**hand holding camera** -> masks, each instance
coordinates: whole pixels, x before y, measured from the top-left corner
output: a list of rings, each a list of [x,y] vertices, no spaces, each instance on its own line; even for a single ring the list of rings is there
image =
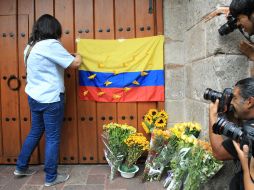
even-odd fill
[[[251,125],[251,122],[247,121],[242,124],[242,127],[239,127],[239,125],[235,123],[231,122],[226,119],[226,113],[228,113],[233,110],[232,109],[230,102],[231,103],[233,95],[232,91],[233,90],[229,88],[225,88],[223,92],[218,92],[214,90],[207,88],[204,94],[204,99],[209,100],[210,100],[215,103],[214,105],[210,105],[210,120],[212,119],[216,120],[217,117],[217,121],[212,121],[212,123],[214,123],[212,127],[213,133],[226,136],[240,143],[242,149],[243,145],[248,145],[250,149],[249,153],[249,157],[253,156],[254,152],[254,147],[252,146],[254,141],[254,129]],[[217,108],[217,112],[216,114],[216,110]],[[215,116],[217,115],[218,117]]]

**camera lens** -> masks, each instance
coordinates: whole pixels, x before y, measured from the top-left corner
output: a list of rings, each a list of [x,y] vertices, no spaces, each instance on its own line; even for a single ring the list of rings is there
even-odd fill
[[[218,30],[219,34],[223,36],[224,35],[226,35],[232,32],[236,29],[237,29],[237,19],[233,18],[235,17],[229,16],[228,15],[228,19],[227,23],[223,24]]]
[[[213,102],[217,101],[215,100],[217,99],[221,99],[222,95],[222,93],[211,89],[209,88],[207,88],[204,93],[204,99],[207,100],[211,100]]]
[[[238,140],[242,138],[243,134],[242,130],[235,124],[224,119],[225,118],[219,117],[217,122],[213,125],[213,132],[216,134],[222,134],[234,140]]]

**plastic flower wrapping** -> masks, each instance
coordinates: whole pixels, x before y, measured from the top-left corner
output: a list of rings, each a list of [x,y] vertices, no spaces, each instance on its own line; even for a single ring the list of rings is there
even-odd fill
[[[170,132],[167,130],[164,131],[160,129],[154,129],[152,133],[152,134],[150,142],[150,150],[149,150],[147,159],[145,163],[145,167],[143,175],[143,182],[148,181],[158,180],[159,179],[164,168],[170,160],[170,159],[167,154],[168,153],[162,155],[161,153],[164,148],[167,147],[170,137]]]
[[[104,146],[104,153],[107,161],[111,169],[110,179],[113,180],[116,174],[118,168],[122,163],[126,155],[127,155],[126,146],[124,142],[130,135],[136,133],[136,129],[134,127],[124,124],[123,125],[115,123],[110,123],[108,124],[103,126],[103,130],[102,139]]]
[[[173,126],[175,127],[165,130],[161,129],[159,130],[155,128],[152,133],[150,144],[150,150],[148,154],[148,157],[146,161],[145,168],[143,176],[143,181],[156,181],[160,180],[163,173],[166,167],[170,165],[173,158],[178,157],[178,149],[181,142],[186,142],[187,144],[196,142],[201,129],[201,127],[198,123],[188,122],[183,123],[178,123]],[[158,135],[158,131],[160,131]]]

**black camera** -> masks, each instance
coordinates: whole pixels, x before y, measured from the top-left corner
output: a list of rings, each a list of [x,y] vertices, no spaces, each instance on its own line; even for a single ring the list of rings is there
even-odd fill
[[[233,95],[232,90],[231,88],[225,88],[223,92],[222,93],[211,89],[209,88],[208,87],[205,91],[204,95],[204,99],[208,100],[212,100],[210,101],[215,102],[217,98],[218,99],[219,99],[218,113],[220,113],[227,112],[231,110],[230,103],[232,99]]]
[[[249,147],[249,156],[253,156],[254,151],[253,147],[254,137],[254,128],[253,123],[250,122],[252,121],[245,121],[247,122],[243,123],[243,127],[241,128],[236,124],[228,121],[222,117],[219,117],[217,121],[213,126],[213,131],[215,134],[224,135],[234,140],[239,142],[241,149],[246,143]]]
[[[230,15],[226,18],[229,20],[218,29],[219,34],[223,36],[224,35],[226,35],[232,32],[236,29],[238,28],[237,23],[237,19],[231,15]]]

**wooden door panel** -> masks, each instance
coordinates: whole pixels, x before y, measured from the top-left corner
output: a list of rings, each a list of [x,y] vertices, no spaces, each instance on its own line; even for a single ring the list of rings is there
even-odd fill
[[[99,163],[105,163],[106,161],[105,159],[103,150],[104,146],[102,142],[101,135],[103,131],[103,125],[106,124],[113,122],[116,122],[117,120],[116,115],[117,117],[116,108],[116,104],[114,103],[97,103],[97,121],[98,145],[98,151]]]
[[[151,15],[148,11],[149,7],[149,1],[147,0],[137,0],[135,5],[136,24],[136,37],[141,37],[152,36],[155,34],[154,31],[155,24],[154,23],[154,14],[155,10]]]
[[[26,77],[26,71],[24,61],[24,50],[26,46],[28,41],[29,29],[29,22],[28,15],[18,15],[18,55],[19,65],[18,63],[19,69],[19,74],[21,82],[20,92],[19,97],[19,102],[20,102],[19,106],[19,110],[23,110],[20,113],[20,122],[21,138],[22,144],[23,144],[30,130],[31,126],[31,122],[30,111],[27,98],[27,94],[25,93]],[[36,148],[29,162],[34,164],[39,162],[38,153],[38,148]]]
[[[95,13],[94,14],[95,24],[94,22],[95,28],[95,38],[98,39],[114,39],[114,25],[113,0],[94,0]],[[103,144],[101,138],[103,124],[115,121],[116,123],[116,103],[97,103],[97,131],[98,137],[97,135],[98,143],[98,152],[99,162],[101,163],[105,162],[104,154],[103,149]]]
[[[29,26],[29,33],[27,34],[31,34],[34,21],[34,0],[18,0],[18,14],[21,15],[28,15],[29,24],[28,28]]]
[[[94,0],[94,6],[95,12],[94,16],[95,22],[95,38],[98,39],[114,39],[114,30],[113,5],[113,0]]]
[[[94,38],[94,32],[93,27],[94,23],[93,6],[93,0],[75,0],[75,39],[82,38],[90,39]]]
[[[17,25],[16,16],[15,15],[11,16],[0,16],[0,29],[1,37],[0,46],[2,51],[0,55],[1,79],[1,98],[2,116],[1,114],[2,122],[2,130],[3,152],[3,161],[6,163],[15,163],[20,150],[21,145],[20,135],[19,120],[20,122],[19,113],[19,94],[18,90],[15,91],[10,89],[10,87],[15,88],[18,84],[17,79],[11,80],[8,88],[8,80],[13,76],[17,78],[18,77],[17,54]]]
[[[136,12],[136,37],[142,37],[153,36],[154,34],[154,25],[155,27],[154,20],[154,14],[155,10],[151,15],[148,10],[149,8],[149,1],[143,0],[134,1],[136,2],[135,10]],[[152,108],[156,108],[156,102],[139,102],[138,105],[138,131],[143,133],[145,134],[141,124],[143,120],[143,116],[147,113],[148,110]]]
[[[54,15],[54,8],[53,10],[54,5],[54,1],[52,0],[35,0],[35,18],[36,20],[41,16],[44,14],[47,14]]]
[[[76,76],[75,69],[68,68],[65,72],[65,85],[66,89],[65,92],[66,96],[65,113],[64,126],[63,124],[60,148],[60,163],[78,163],[78,145],[77,124],[76,101]],[[66,0],[55,0],[55,16],[59,21],[61,23],[63,32],[61,40],[65,48],[70,52],[74,52],[74,45],[73,14],[73,5],[72,1]]]
[[[79,152],[79,163],[98,163],[97,142],[97,126],[96,107],[96,103],[91,101],[82,101],[78,98],[77,102],[78,126]],[[75,0],[75,29],[76,33],[75,34],[76,38],[84,38],[91,39],[94,37],[93,30],[93,0]],[[77,85],[79,85],[79,80],[77,74]]]
[[[131,38],[135,38],[135,23],[134,12],[135,14],[134,5],[134,0],[125,1],[119,0],[115,0],[115,33],[116,31],[115,38],[118,39],[122,39],[120,38],[126,39]],[[126,124],[125,123],[134,127],[137,128],[137,103],[117,103],[117,122],[122,124]]]
[[[156,3],[154,11],[155,11],[156,17],[156,25],[155,27],[157,36],[158,35],[163,35],[164,33],[163,18],[163,0],[156,0]]]
[[[134,0],[115,0],[115,33],[116,39],[120,39],[122,38],[126,39],[131,38],[135,38],[135,20],[134,13],[135,15],[134,4]]]
[[[17,5],[16,0],[1,0],[0,3],[0,14],[3,15],[12,15],[17,14]]]

